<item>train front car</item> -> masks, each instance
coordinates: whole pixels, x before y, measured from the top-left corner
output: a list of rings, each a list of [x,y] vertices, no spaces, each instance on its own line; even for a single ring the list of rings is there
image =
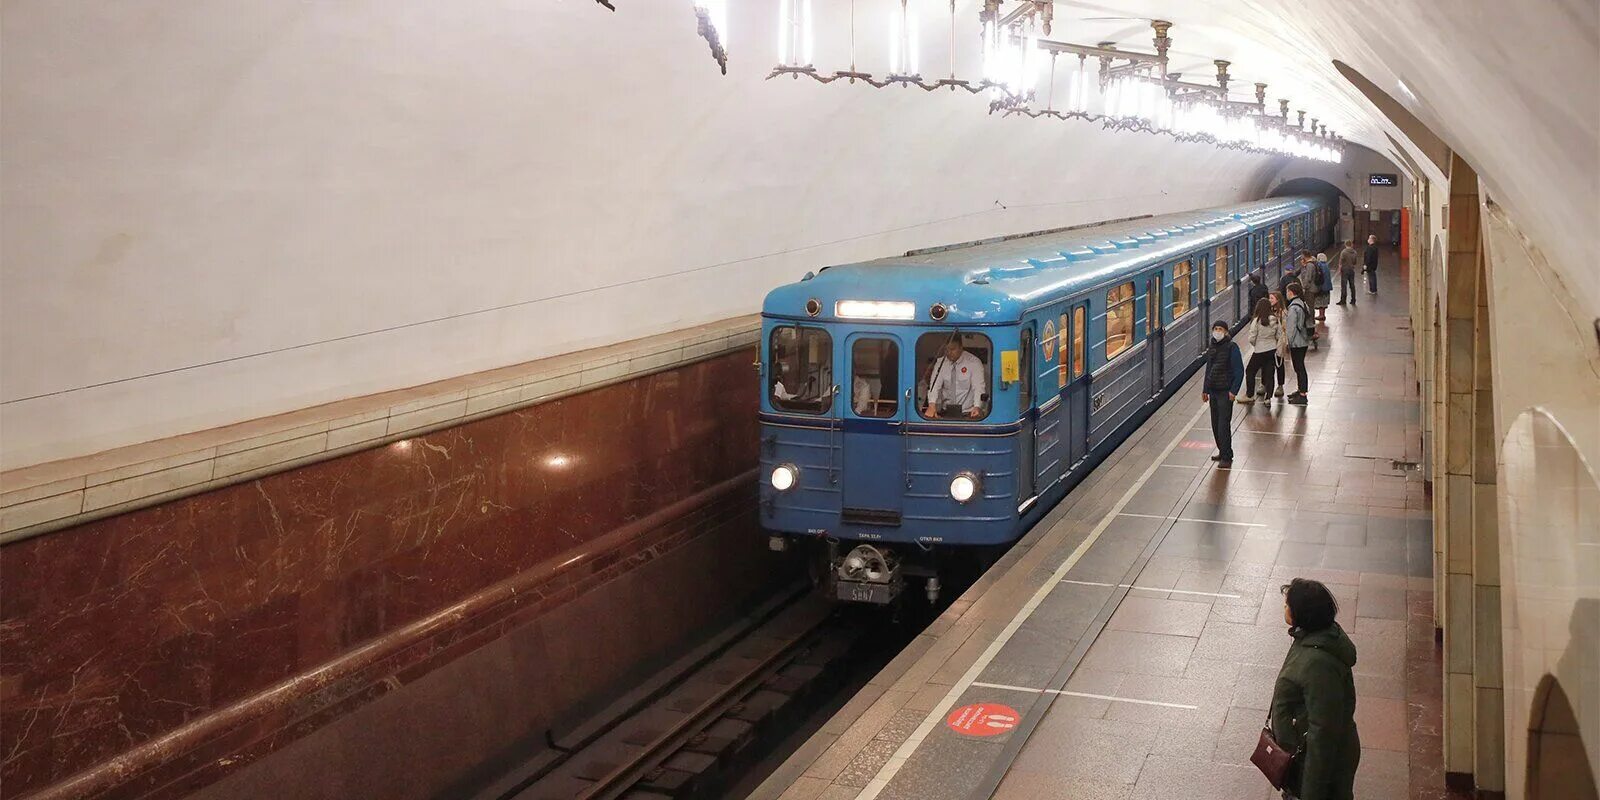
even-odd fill
[[[1012,301],[951,267],[877,263],[835,267],[769,293],[763,311],[761,371],[761,519],[775,549],[798,547],[813,561],[813,575],[841,600],[890,604],[908,584],[920,584],[932,602],[941,590],[941,574],[958,560],[1008,545],[1018,535],[1018,437],[1020,418],[1018,329]]]

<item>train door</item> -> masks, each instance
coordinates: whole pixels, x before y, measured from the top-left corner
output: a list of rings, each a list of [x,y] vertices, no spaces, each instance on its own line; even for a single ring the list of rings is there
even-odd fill
[[[1018,412],[1020,423],[1018,442],[1019,458],[1019,502],[1028,503],[1037,493],[1036,479],[1037,444],[1036,437],[1036,421],[1034,413],[1035,362],[1033,354],[1035,346],[1035,322],[1029,321],[1022,327],[1019,360],[1019,405]]]
[[[1161,276],[1158,272],[1147,280],[1146,303],[1146,325],[1147,349],[1150,360],[1150,387],[1152,396],[1160,395],[1163,387],[1162,379],[1164,354],[1163,332],[1163,308],[1161,286]]]
[[[1062,376],[1063,396],[1060,413],[1059,438],[1067,446],[1064,469],[1082,460],[1088,453],[1089,411],[1089,372],[1087,368],[1088,302],[1080,300],[1071,305],[1068,316],[1070,326],[1062,358],[1066,368]]]
[[[845,520],[862,524],[898,526],[905,492],[905,449],[903,425],[908,399],[902,386],[899,341],[890,335],[878,333],[857,333],[846,339],[849,373],[842,382],[843,410],[842,462],[843,466],[842,501]]]

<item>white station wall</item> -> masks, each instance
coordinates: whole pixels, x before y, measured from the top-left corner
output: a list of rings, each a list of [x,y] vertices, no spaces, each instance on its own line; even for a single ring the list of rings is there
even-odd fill
[[[587,0],[527,3],[342,0],[313,3],[61,0],[7,4],[4,11],[3,237],[0,241],[1,468],[38,463],[754,312],[767,289],[823,265],[992,235],[1226,203],[1260,196],[1275,160],[1157,137],[1105,132],[1092,125],[987,116],[982,96],[762,79],[773,58],[771,10],[737,9],[732,74],[719,76],[683,2],[631,3],[614,14]]]

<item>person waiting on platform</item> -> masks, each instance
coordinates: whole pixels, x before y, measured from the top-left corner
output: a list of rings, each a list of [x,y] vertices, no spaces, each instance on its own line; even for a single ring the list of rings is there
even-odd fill
[[[1227,324],[1219,321],[1212,326],[1209,343],[1205,355],[1205,367],[1202,402],[1209,404],[1211,425],[1218,453],[1211,458],[1223,469],[1231,468],[1234,454],[1232,446],[1231,425],[1231,408],[1244,377],[1245,370],[1238,346],[1230,338]]]
[[[1274,372],[1275,382],[1274,397],[1280,398],[1284,396],[1284,388],[1287,384],[1286,379],[1286,370],[1289,359],[1287,344],[1281,345],[1274,361]],[[1285,316],[1285,301],[1281,292],[1273,292],[1266,296],[1270,301],[1273,313],[1280,322],[1280,327]],[[1287,331],[1285,330],[1283,340],[1287,342]]]
[[[959,336],[954,336],[944,345],[943,356],[935,364],[933,377],[930,383],[925,416],[932,418],[981,418],[984,413],[984,396],[986,392],[985,367],[982,361],[970,352],[966,352]]]
[[[1243,404],[1253,404],[1255,400],[1255,390],[1258,375],[1263,379],[1263,401],[1270,403],[1273,395],[1273,380],[1279,347],[1283,342],[1284,331],[1278,315],[1274,313],[1270,300],[1264,299],[1258,302],[1246,332],[1245,347],[1249,354],[1246,369],[1246,384],[1244,394],[1238,396],[1237,402]]]
[[[1363,256],[1364,270],[1366,274],[1369,294],[1375,295],[1378,291],[1377,278],[1377,271],[1379,259],[1379,249],[1376,235],[1368,235],[1367,243]]]
[[[1267,298],[1269,291],[1260,273],[1250,273],[1249,278],[1249,284],[1247,292],[1247,301],[1245,307],[1246,314],[1252,313],[1261,299]]]
[[[1296,374],[1298,390],[1287,398],[1288,404],[1307,405],[1308,376],[1305,364],[1306,349],[1313,344],[1312,333],[1315,323],[1310,310],[1300,293],[1301,288],[1299,284],[1290,284],[1288,288],[1289,301],[1285,316],[1285,324],[1288,352]]]
[[[1361,263],[1361,256],[1353,246],[1353,240],[1346,240],[1342,249],[1337,256],[1337,266],[1340,284],[1340,296],[1339,305],[1346,305],[1347,297],[1350,305],[1356,304],[1356,297],[1357,293],[1355,281],[1356,270]]]
[[[1270,706],[1269,724],[1274,738],[1283,751],[1296,754],[1282,796],[1299,800],[1352,800],[1354,779],[1360,759],[1360,741],[1355,721],[1356,695],[1352,670],[1357,661],[1357,649],[1337,621],[1338,603],[1324,584],[1314,580],[1297,578],[1280,588],[1284,596],[1284,619],[1293,640],[1277,677]]]
[[[1291,264],[1286,264],[1278,288],[1281,293],[1289,283],[1300,281],[1302,275],[1313,261],[1313,256],[1309,250],[1302,250]]]
[[[1315,288],[1311,292],[1312,305],[1316,312],[1317,321],[1326,321],[1326,310],[1330,304],[1331,294],[1331,276],[1329,259],[1327,253],[1321,253],[1316,256],[1316,260],[1313,266]]]

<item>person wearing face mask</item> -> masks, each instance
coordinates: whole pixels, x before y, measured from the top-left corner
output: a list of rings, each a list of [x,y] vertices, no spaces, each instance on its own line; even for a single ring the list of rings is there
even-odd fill
[[[1202,391],[1202,402],[1209,405],[1212,429],[1218,452],[1212,459],[1223,469],[1231,468],[1234,454],[1232,446],[1231,425],[1232,406],[1244,376],[1244,363],[1238,347],[1230,339],[1227,325],[1219,321],[1212,326],[1209,343],[1205,355],[1205,374]]]

